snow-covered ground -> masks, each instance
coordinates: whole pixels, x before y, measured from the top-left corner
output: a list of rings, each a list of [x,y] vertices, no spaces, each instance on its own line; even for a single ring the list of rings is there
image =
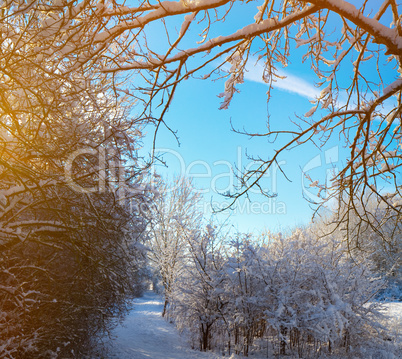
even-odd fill
[[[162,298],[152,292],[146,292],[144,296],[135,300],[134,308],[125,319],[122,325],[120,325],[115,329],[114,334],[115,338],[112,343],[110,354],[110,358],[127,359],[211,359],[224,358],[218,354],[199,352],[201,351],[191,350],[187,342],[180,335],[173,325],[167,322],[161,315],[163,307]],[[402,302],[393,302],[386,304],[387,314],[392,316],[390,332],[402,342]]]
[[[386,313],[390,316],[402,327],[402,302],[389,302],[391,303],[386,303],[385,305],[387,309]]]
[[[161,316],[163,305],[161,297],[151,292],[146,292],[143,297],[135,300],[134,308],[125,319],[122,325],[120,325],[115,329],[114,334],[116,337],[112,344],[111,353],[111,358],[128,359],[188,359],[192,358],[201,359],[215,359],[221,357],[210,353],[206,353],[198,351],[192,350],[186,342],[180,335],[172,324],[169,323]]]
[[[402,350],[402,302],[392,302],[385,304],[386,310],[386,315],[391,318],[388,324],[390,333],[392,337],[394,337],[399,346]],[[400,354],[400,358],[402,358],[402,352]]]

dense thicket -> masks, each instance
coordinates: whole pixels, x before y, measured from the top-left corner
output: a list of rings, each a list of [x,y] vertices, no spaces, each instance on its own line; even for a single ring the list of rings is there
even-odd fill
[[[298,229],[286,236],[269,234],[257,245],[257,239],[250,236],[236,235],[222,242],[213,227],[209,226],[192,239],[192,260],[188,263],[175,292],[169,311],[179,329],[189,334],[193,347],[203,350],[216,350],[225,354],[235,353],[247,356],[253,352],[264,352],[268,355],[289,354],[301,357],[314,357],[321,354],[329,355],[363,357],[369,352],[378,357],[393,351],[386,329],[382,324],[381,306],[374,298],[385,284],[379,275],[371,270],[371,261],[367,259],[358,261],[348,255],[344,243],[335,237],[320,238],[310,229]]]
[[[63,2],[21,1],[5,1],[0,4],[0,295],[0,358],[75,357],[81,358],[90,353],[98,338],[110,325],[110,318],[124,313],[128,300],[141,291],[145,257],[141,246],[149,205],[154,194],[141,178],[137,152],[141,137],[141,121],[131,115],[132,105],[116,91],[116,86],[122,85],[121,80],[102,73],[95,56],[85,60],[80,56],[85,52],[80,46],[84,38],[84,32],[76,29],[91,17],[92,8],[66,7],[71,17],[56,25],[56,17],[63,9]],[[85,28],[85,36],[95,36],[96,22]],[[85,51],[94,51],[97,45],[91,44]]]
[[[124,222],[124,214],[120,213],[121,219],[110,218],[111,225],[105,224],[105,216],[91,225],[85,222],[77,223],[76,228],[56,232],[43,230],[27,237],[24,241],[18,241],[12,245],[6,236],[2,238],[0,266],[1,290],[0,311],[1,357],[8,358],[56,357],[56,356],[81,358],[87,355],[94,355],[98,340],[110,327],[114,318],[125,313],[129,299],[142,293],[144,254],[134,238],[127,232],[129,225]],[[100,209],[104,210],[111,198],[102,201]],[[48,220],[50,215],[45,211],[42,217]]]

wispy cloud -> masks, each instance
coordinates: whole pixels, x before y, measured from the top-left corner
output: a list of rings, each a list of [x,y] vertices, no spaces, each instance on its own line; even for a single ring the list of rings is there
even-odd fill
[[[273,86],[274,88],[297,94],[308,99],[315,99],[320,93],[320,91],[310,83],[303,79],[297,76],[288,73],[282,70],[278,70],[278,75],[287,77],[283,79],[278,79],[274,82]],[[255,64],[249,61],[246,66],[246,70],[243,77],[247,80],[256,82],[266,84],[262,78],[263,74],[263,67],[260,63]]]
[[[286,78],[282,79],[278,78],[273,84],[274,89],[278,89],[299,95],[310,100],[314,100],[319,97],[321,90],[316,87],[311,83],[302,78],[289,73],[281,69],[276,72],[281,76]],[[251,81],[267,85],[267,84],[263,79],[263,67],[260,63],[256,63],[256,59],[253,58],[248,61],[244,75],[245,80]],[[357,94],[353,93],[349,99],[349,97],[345,90],[343,90],[338,95],[335,105],[337,109],[343,108],[344,109],[355,109],[357,105]],[[391,111],[397,107],[397,105],[393,97],[383,102],[382,107],[377,107],[377,111],[384,115],[388,115]],[[344,107],[349,103],[348,108]],[[399,123],[397,118],[395,122]],[[370,100],[374,100],[374,96],[373,98]],[[377,116],[375,119],[379,119]]]

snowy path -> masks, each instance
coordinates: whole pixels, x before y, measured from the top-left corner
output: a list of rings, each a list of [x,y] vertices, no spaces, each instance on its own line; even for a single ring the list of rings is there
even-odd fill
[[[174,326],[161,317],[163,306],[161,297],[151,292],[146,292],[142,298],[136,298],[134,305],[134,309],[125,319],[122,325],[118,326],[113,333],[117,338],[113,341],[112,354],[112,358],[127,359],[188,359],[192,358],[201,359],[216,359],[221,357],[210,353],[205,353],[191,350],[188,344],[180,336]]]

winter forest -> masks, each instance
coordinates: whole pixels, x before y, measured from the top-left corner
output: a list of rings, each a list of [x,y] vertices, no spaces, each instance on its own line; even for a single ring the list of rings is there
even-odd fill
[[[395,0],[0,0],[0,359],[61,358],[116,358],[109,347],[116,329],[132,311],[139,313],[143,298],[160,298],[160,323],[151,328],[152,320],[132,323],[131,331],[174,331],[183,341],[183,358],[402,358],[402,4]],[[217,131],[220,120],[230,127],[228,132],[248,141],[247,159],[254,165],[232,165],[234,180],[218,195],[226,205],[206,211],[204,205],[210,201],[195,178],[176,173],[164,154],[157,150],[167,136],[177,144],[186,140],[174,109],[185,108],[182,124],[193,126],[196,103],[206,110],[216,106],[214,122],[204,122],[210,135],[196,138],[203,143],[197,165],[212,148],[207,139],[218,134],[220,148],[230,145],[229,134]],[[263,183],[273,173],[289,184],[293,198],[299,197],[312,210],[308,221],[272,230],[269,213],[259,224],[262,230],[243,231],[236,228],[237,217],[222,220],[222,214],[235,210],[241,201],[276,200],[284,193]],[[326,163],[332,163],[325,150],[335,144],[340,148],[336,172],[299,170],[316,153],[325,152]],[[250,117],[224,117],[243,95],[250,104],[262,92],[265,112],[256,115],[252,106],[242,108]],[[195,91],[207,88],[216,97],[218,106]],[[136,339],[132,351],[149,340]],[[292,93],[298,100],[277,102]],[[297,199],[286,203],[298,212]],[[154,357],[134,354],[123,359]],[[157,358],[180,359],[167,353]],[[300,171],[300,179],[294,180],[293,171]],[[299,182],[312,194],[305,196]],[[279,116],[291,106],[289,116]],[[293,159],[295,166],[283,164]]]

